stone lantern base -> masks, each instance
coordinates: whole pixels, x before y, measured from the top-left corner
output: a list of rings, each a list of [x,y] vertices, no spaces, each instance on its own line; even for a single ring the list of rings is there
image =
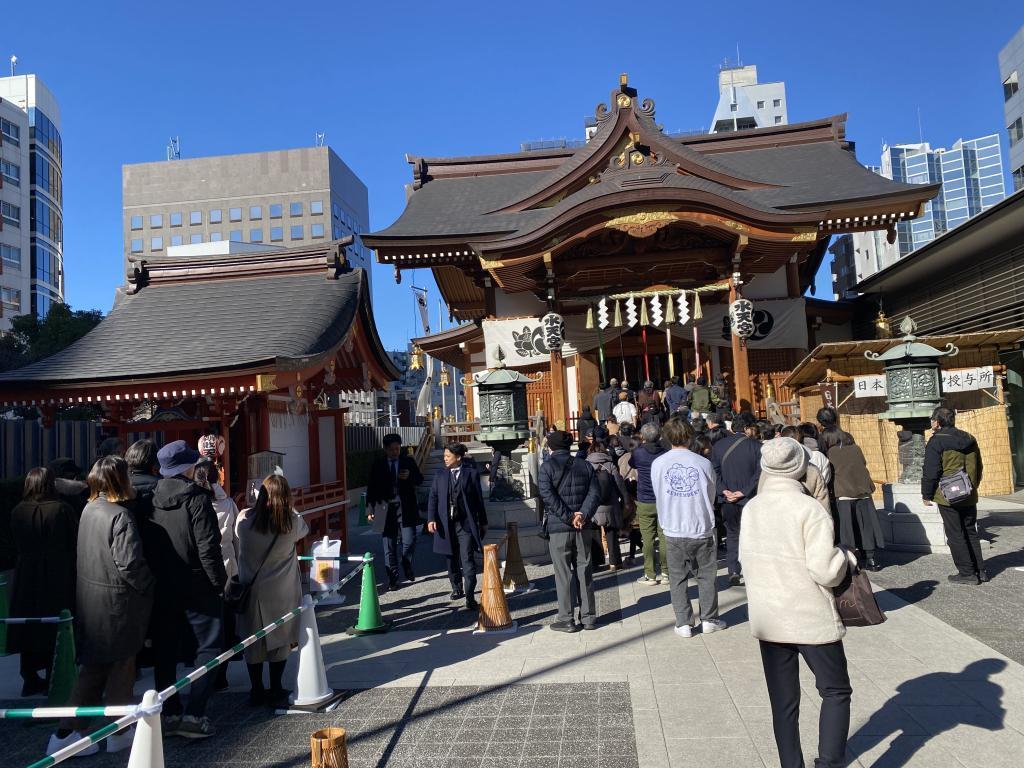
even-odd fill
[[[937,506],[925,506],[921,496],[920,484],[888,483],[883,485],[883,505],[877,512],[888,550],[933,553],[949,553],[944,532],[943,523]]]

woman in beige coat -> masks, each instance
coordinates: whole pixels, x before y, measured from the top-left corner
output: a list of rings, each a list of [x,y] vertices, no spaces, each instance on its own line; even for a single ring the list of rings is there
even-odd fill
[[[239,618],[239,628],[242,635],[252,634],[301,604],[302,597],[300,575],[296,558],[296,545],[309,531],[307,522],[293,510],[291,490],[283,475],[273,474],[264,480],[255,505],[241,514],[236,525],[239,575],[242,585],[253,584],[245,607]],[[298,641],[299,621],[290,621],[246,648],[244,653],[251,683],[250,702],[254,705],[265,703],[274,707],[287,707],[289,692],[283,689],[282,678],[288,654]],[[263,683],[263,664],[269,662],[270,690],[265,693]]]
[[[785,436],[764,443],[761,450],[762,485],[757,495],[746,505],[738,552],[746,581],[751,632],[759,641],[773,717],[774,731],[782,768],[804,768],[799,732],[798,716],[800,699],[799,656],[803,657],[814,674],[821,701],[818,753],[815,768],[839,768],[844,765],[849,726],[851,689],[842,639],[846,631],[836,608],[832,588],[840,583],[856,557],[834,546],[834,531],[830,513],[804,490],[799,479],[806,474],[807,452],[798,442]]]

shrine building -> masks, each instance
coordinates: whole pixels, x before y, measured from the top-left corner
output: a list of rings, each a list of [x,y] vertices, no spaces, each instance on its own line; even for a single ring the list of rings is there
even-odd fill
[[[626,379],[634,389],[650,378],[659,388],[670,375],[688,373],[725,378],[735,406],[761,411],[770,392],[781,401],[796,397],[782,382],[814,345],[850,338],[851,310],[844,305],[805,298],[833,234],[884,229],[894,238],[896,223],[918,217],[940,186],[896,183],[858,164],[841,115],[802,123],[716,134],[671,135],[656,122],[654,101],[640,98],[623,74],[608,103],[596,107],[596,130],[582,146],[479,156],[440,158],[408,156],[413,178],[404,212],[390,227],[362,237],[400,282],[403,270],[429,268],[459,327],[413,341],[426,353],[466,372],[481,371],[499,355],[507,366],[546,373],[529,391],[531,406],[538,401],[551,422],[567,424],[592,397],[600,380]],[[549,349],[541,318],[552,314],[564,321],[564,346]],[[743,338],[731,332],[730,307]]]
[[[295,492],[296,507],[311,524],[311,538],[341,535],[347,548],[344,508],[347,503],[343,409],[329,407],[332,395],[344,390],[385,388],[399,374],[377,335],[365,270],[350,268],[345,256],[351,237],[310,247],[238,253],[129,258],[128,283],[109,314],[90,333],[57,354],[19,369],[0,374],[0,401],[6,406],[35,407],[46,424],[69,406],[93,406],[106,432],[121,438],[125,445],[148,436],[161,445],[180,438],[195,446],[201,436],[216,435],[225,471],[225,489],[243,506],[249,488],[280,464]]]

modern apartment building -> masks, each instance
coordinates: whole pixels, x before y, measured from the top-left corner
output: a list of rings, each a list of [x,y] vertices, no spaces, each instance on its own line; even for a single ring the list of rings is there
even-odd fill
[[[1009,146],[1009,157],[1012,183],[1014,191],[1024,188],[1024,91],[1021,87],[1021,82],[1024,77],[1024,26],[1022,26],[999,53],[999,65],[1003,88],[1005,122],[1007,127]]]
[[[169,247],[223,241],[264,244],[290,247],[352,235],[357,237],[349,252],[351,263],[370,272],[371,256],[358,237],[369,228],[367,187],[328,146],[134,164],[123,166],[123,226],[126,266],[128,257],[165,256]]]
[[[61,115],[57,100],[37,75],[26,74],[0,78],[0,271],[0,330],[10,329],[10,317],[31,312],[44,317],[53,302],[62,302],[64,296],[62,182],[62,144],[60,132]]]
[[[896,243],[888,243],[886,231],[875,230],[841,235],[835,238],[829,248],[829,252],[833,255],[832,269],[834,298],[838,300],[855,297],[856,287],[861,281],[899,260],[899,251]]]
[[[1004,199],[1005,193],[1000,144],[998,134],[968,140],[960,139],[948,149],[932,149],[928,143],[882,146],[881,174],[896,181],[911,183],[942,183],[941,193],[925,205],[925,214],[911,221],[897,223],[899,256],[903,257],[949,230],[958,226]]]
[[[758,83],[756,64],[744,66],[723,67],[718,74],[720,97],[711,125],[710,133],[714,133],[788,124],[788,112],[784,82]]]

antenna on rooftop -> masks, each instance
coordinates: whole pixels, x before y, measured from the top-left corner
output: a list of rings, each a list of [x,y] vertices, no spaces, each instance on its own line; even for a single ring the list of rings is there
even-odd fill
[[[166,151],[168,161],[180,159],[180,137],[171,137],[167,146]]]
[[[920,105],[917,108],[917,113],[919,132],[919,143],[923,143],[923,132]]]
[[[326,133],[324,132],[315,132],[315,146],[320,147],[324,146]]]
[[[12,55],[10,58],[10,68],[12,78],[15,74],[15,71],[18,59],[16,55]]]
[[[737,67],[743,66],[742,65],[742,64],[740,56],[740,47],[738,41],[736,45],[736,50],[737,56],[736,63]]]

